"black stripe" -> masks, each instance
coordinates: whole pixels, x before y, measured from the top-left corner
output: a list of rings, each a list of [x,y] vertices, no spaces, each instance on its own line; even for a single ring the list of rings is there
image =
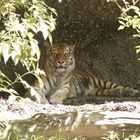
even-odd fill
[[[64,85],[70,83],[70,81],[67,81],[63,83],[61,84]]]
[[[97,80],[100,82],[98,82],[100,87],[103,88],[101,83],[101,79]]]
[[[95,92],[95,96],[99,96],[99,93],[100,89],[99,89]]]
[[[77,83],[75,79],[76,77],[74,75],[70,82],[74,87],[77,92],[77,86],[76,88]]]
[[[78,94],[78,87],[76,82],[74,80],[73,84],[76,91]]]
[[[79,78],[82,82],[83,78],[81,75],[80,76],[79,74]]]
[[[95,84],[96,88],[98,88],[98,84],[96,82],[95,78],[93,78],[94,86]]]
[[[48,75],[46,72],[46,77],[50,86],[51,90],[52,88],[51,82]],[[53,82],[54,82],[54,81],[53,80]]]
[[[108,89],[104,89],[101,91],[101,95],[105,96],[106,94],[103,93]]]
[[[113,87],[115,89],[119,86],[117,84]]]
[[[70,73],[64,78],[66,79],[72,74]]]
[[[108,88],[107,85],[108,81],[104,81],[104,88]]]
[[[112,89],[112,87],[114,84],[114,83],[110,83],[110,87],[109,85],[110,89]]]

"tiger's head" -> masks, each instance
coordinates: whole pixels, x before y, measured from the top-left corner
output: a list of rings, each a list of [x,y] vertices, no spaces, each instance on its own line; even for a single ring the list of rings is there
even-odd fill
[[[62,43],[56,43],[58,44],[51,45],[47,45],[46,60],[45,66],[45,70],[54,74],[55,75],[61,75],[66,73],[68,74],[73,71],[74,67],[75,69],[75,65],[74,50],[75,46],[73,45]]]

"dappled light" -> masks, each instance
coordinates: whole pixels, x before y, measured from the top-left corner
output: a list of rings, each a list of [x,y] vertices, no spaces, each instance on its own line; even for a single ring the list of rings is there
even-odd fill
[[[133,131],[137,130],[138,133],[139,131],[140,117],[139,112],[140,114],[140,108],[139,110],[140,103],[138,102],[132,103],[134,102],[116,103],[107,103],[98,105],[90,104],[81,105],[77,106],[55,105],[49,105],[51,104],[46,105],[38,104],[34,102],[29,99],[22,99],[19,101],[15,100],[14,102],[10,100],[0,100],[1,111],[0,115],[1,125],[1,137],[6,138],[12,132],[18,135],[21,135],[27,137],[31,136],[32,133],[45,136],[51,136],[57,133],[61,134],[62,136],[69,137],[74,137],[82,135],[92,139],[92,137],[100,138],[102,136],[107,132],[112,130],[116,130],[120,133],[123,128],[125,134],[125,128],[127,133]],[[134,110],[131,109],[133,105]],[[118,109],[116,112],[116,107]]]
[[[139,59],[140,51],[140,0],[124,0],[120,1],[114,0],[31,0],[0,0],[0,93],[0,140],[102,140],[140,140],[140,63]]]

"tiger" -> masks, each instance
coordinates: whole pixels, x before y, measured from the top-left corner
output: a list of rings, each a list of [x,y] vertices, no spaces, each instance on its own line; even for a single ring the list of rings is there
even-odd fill
[[[43,86],[40,86],[40,83],[36,80],[33,87],[34,87],[35,91],[37,91],[38,96],[30,97],[34,100],[40,103],[41,103],[62,104],[65,99],[73,97],[90,96],[114,96],[118,97],[127,96],[135,96],[138,94],[138,90],[134,89],[134,88],[122,86],[115,83],[113,83],[109,81],[103,81],[102,79],[98,78],[93,74],[92,73],[76,69],[76,65],[74,53],[75,51],[75,45],[71,44],[63,43],[55,43],[57,44],[50,45],[50,44],[46,46],[46,53],[45,62],[43,65],[43,70],[45,71],[45,75],[40,75],[41,80],[42,78]]]

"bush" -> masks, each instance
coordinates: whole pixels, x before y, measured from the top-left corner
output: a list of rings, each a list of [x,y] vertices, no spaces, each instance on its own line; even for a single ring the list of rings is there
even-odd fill
[[[45,40],[48,38],[50,42],[52,42],[52,38],[51,34],[55,28],[56,23],[55,20],[54,16],[56,16],[57,15],[55,9],[51,8],[45,4],[46,3],[42,0],[1,0],[0,3],[0,23],[2,28],[0,30],[1,30],[0,35],[0,61],[4,61],[6,63],[11,58],[14,62],[16,66],[20,61],[22,65],[28,70],[27,74],[32,73],[36,75],[39,72],[38,67],[38,63],[40,56],[40,51],[38,46],[38,42],[35,38],[35,36],[38,32],[42,33]],[[0,91],[10,92],[17,93],[11,87],[13,86],[10,86],[18,82],[21,82],[21,78],[24,77],[18,74],[16,79],[14,82],[9,80],[9,78],[1,72],[0,73]]]
[[[119,1],[117,0],[107,0],[107,2],[114,2],[119,8],[121,12],[120,16],[118,17],[118,21],[120,24],[119,28],[118,29],[118,30],[122,30],[126,28],[133,28],[136,32],[137,33],[132,36],[140,38],[140,8],[137,6],[139,6],[138,4],[139,0],[128,0],[130,1],[126,0]],[[136,46],[136,51],[139,55],[140,51],[140,45]],[[140,61],[140,58],[139,59]]]

